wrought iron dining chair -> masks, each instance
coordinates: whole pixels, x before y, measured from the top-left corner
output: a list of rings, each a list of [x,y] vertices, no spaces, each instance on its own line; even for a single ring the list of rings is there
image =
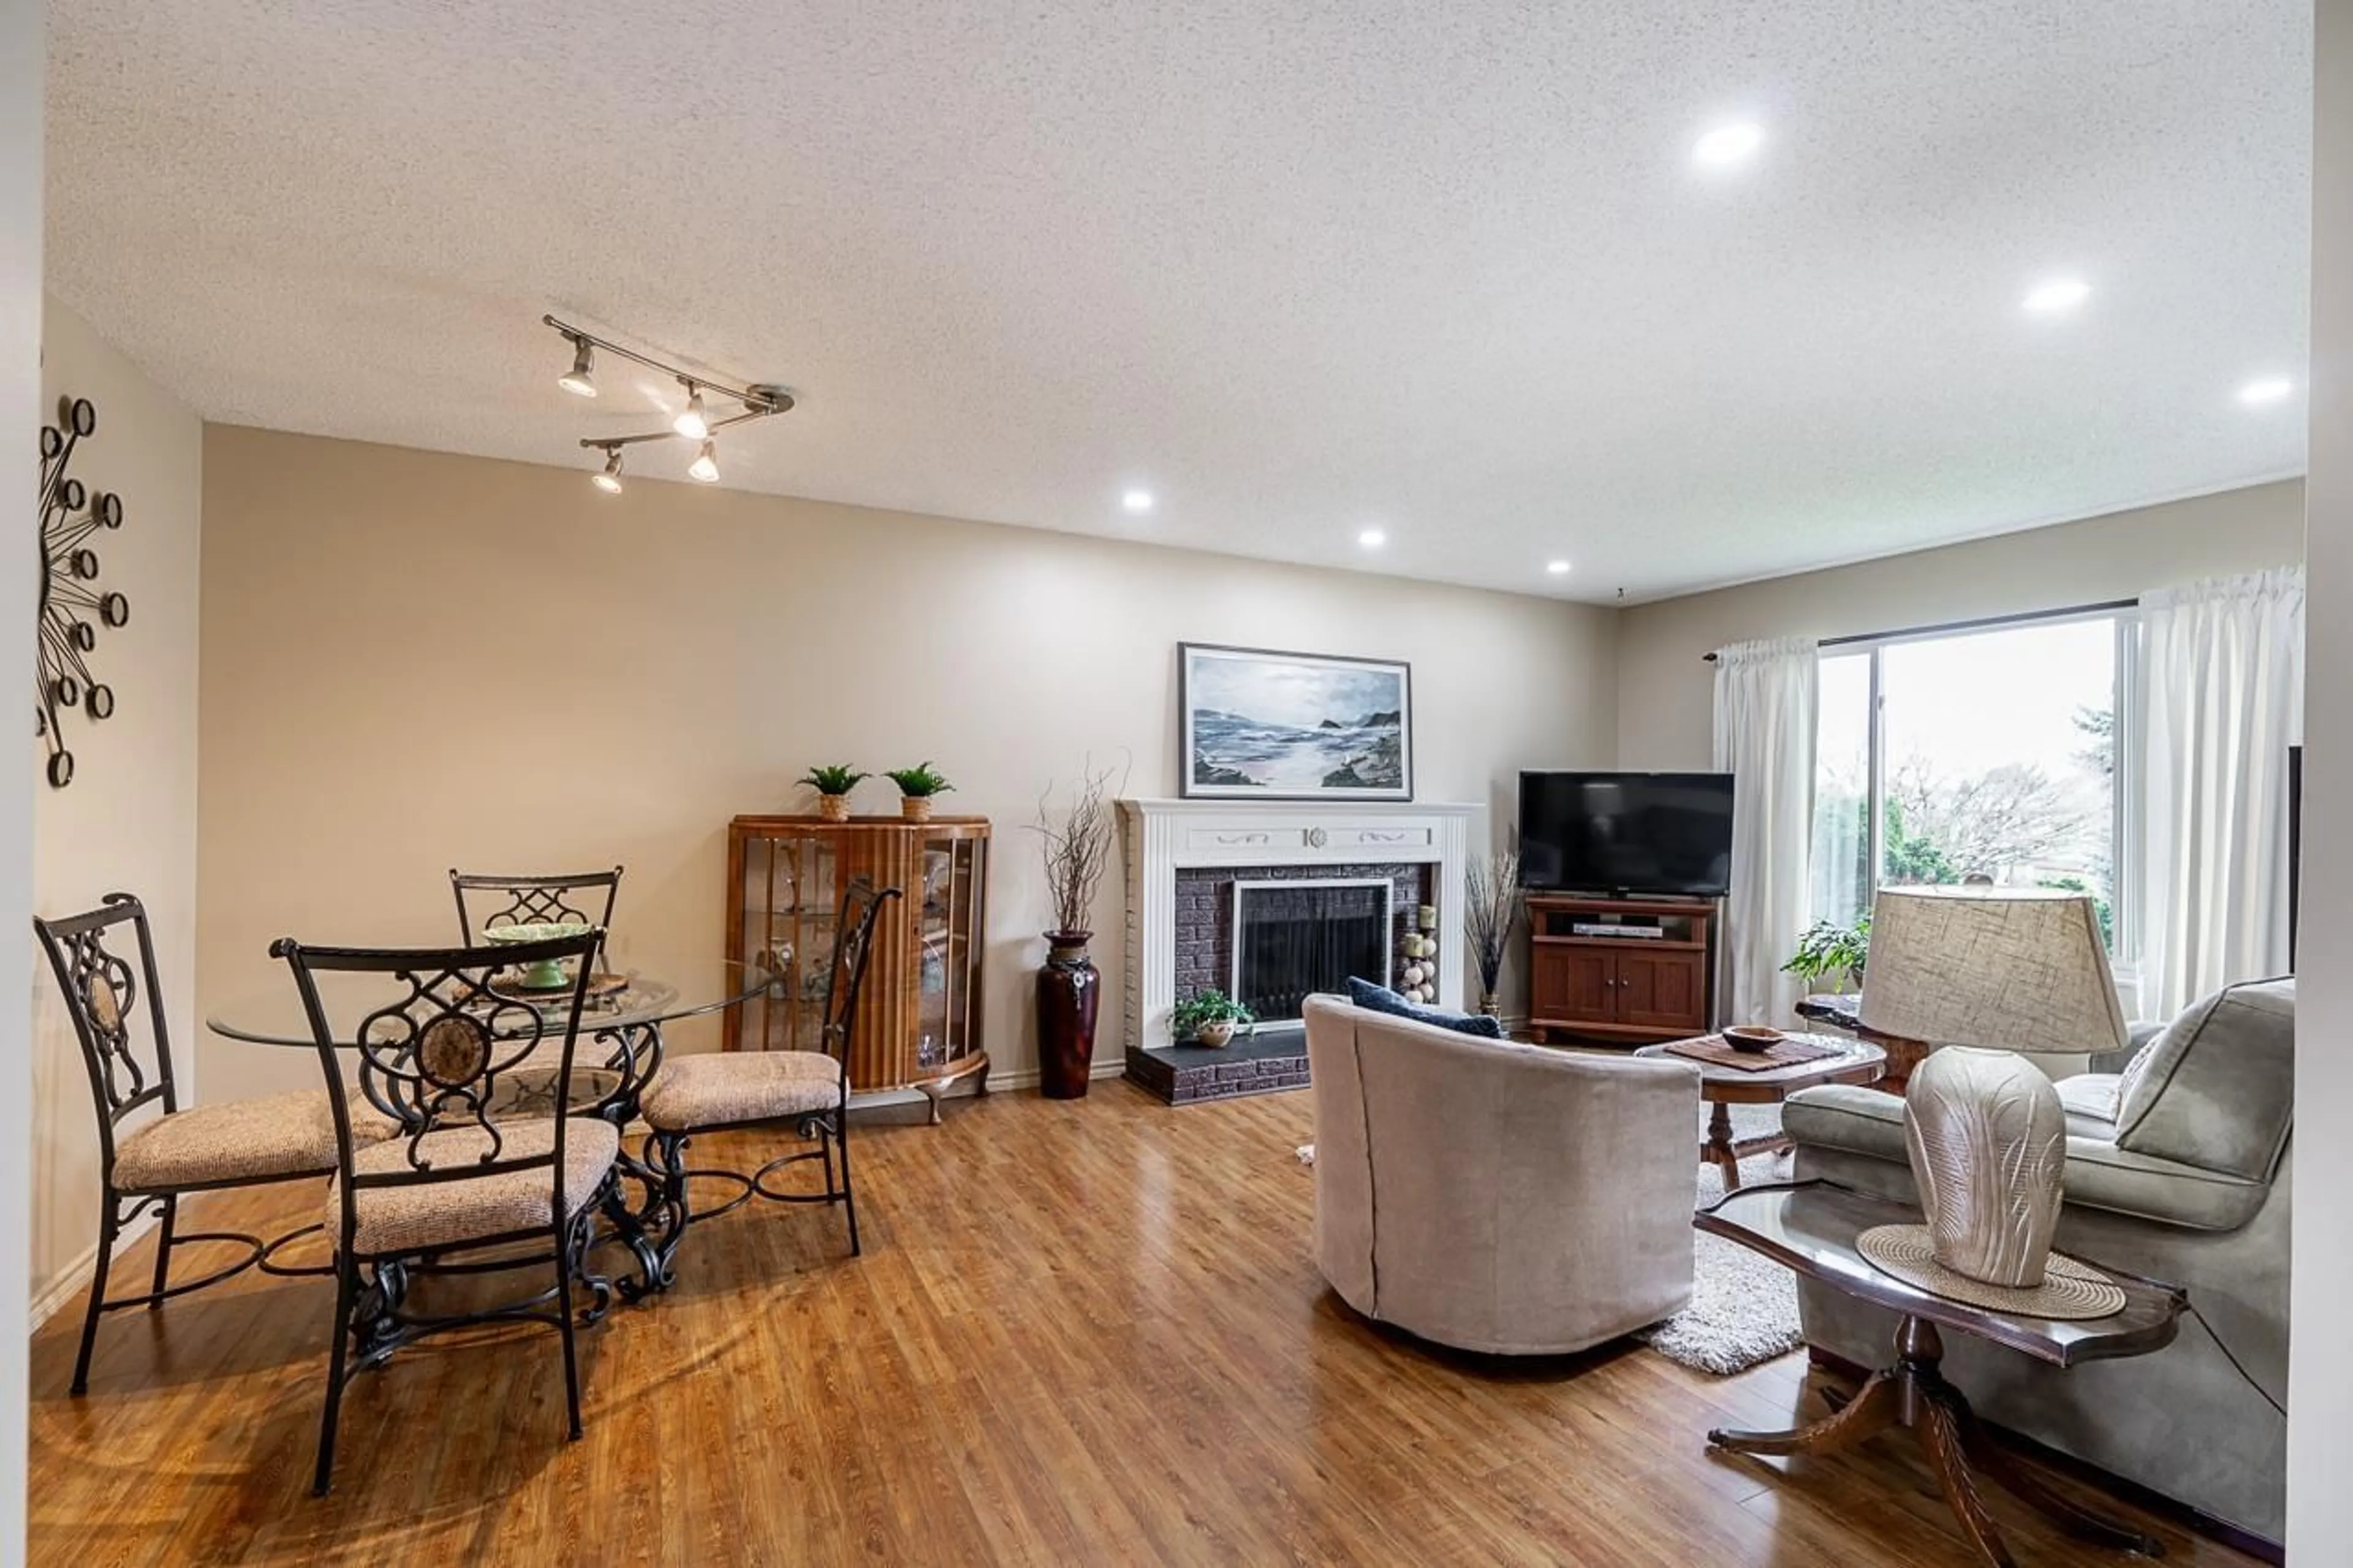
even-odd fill
[[[430,1334],[490,1321],[533,1321],[556,1327],[562,1342],[569,1437],[582,1436],[573,1299],[594,1239],[596,1215],[615,1187],[618,1130],[604,1120],[564,1114],[503,1123],[494,1116],[499,1078],[543,1045],[556,1047],[559,1089],[566,1090],[600,930],[572,936],[500,947],[392,950],[311,947],[282,938],[270,950],[290,967],[329,1086],[337,1171],[328,1196],[328,1225],[336,1240],[337,1296],[329,1377],[312,1489],[322,1496],[330,1486],[343,1389],[357,1372],[383,1364],[398,1348]],[[544,1265],[554,1268],[553,1286],[522,1300],[460,1315],[417,1316],[404,1306],[411,1268],[478,1274]],[[517,1000],[492,989],[491,976],[506,963],[570,961],[572,987],[554,1000]],[[343,973],[381,976],[385,984],[362,1011],[345,1001],[343,1017],[331,1017],[318,977]],[[353,1135],[369,1109],[396,1122],[393,1136],[370,1145]],[[344,1082],[345,1053],[357,1056],[357,1088]],[[513,1248],[543,1240],[546,1250]]]
[[[851,1256],[860,1253],[847,1137],[848,1064],[878,918],[901,889],[879,889],[861,878],[848,885],[838,913],[834,950],[828,968],[819,1051],[738,1051],[671,1058],[640,1097],[640,1114],[650,1129],[645,1158],[661,1173],[664,1233],[657,1251],[659,1270],[649,1285],[661,1289],[674,1282],[673,1259],[690,1225],[731,1212],[756,1196],[773,1202],[840,1204],[845,1210]],[[750,1174],[724,1169],[687,1170],[683,1152],[694,1135],[786,1122],[819,1147],[781,1155]],[[821,1159],[825,1183],[822,1193],[791,1193],[769,1185],[770,1178],[786,1165]],[[691,1210],[690,1182],[706,1178],[727,1179],[742,1188],[733,1197],[705,1211]]]
[[[311,1089],[181,1108],[148,915],[136,896],[109,893],[98,910],[33,923],[72,1019],[89,1077],[98,1124],[102,1193],[98,1247],[70,1389],[84,1394],[100,1319],[104,1313],[135,1306],[158,1309],[164,1300],[219,1283],[253,1267],[279,1276],[324,1274],[324,1266],[280,1266],[271,1257],[282,1245],[322,1228],[313,1223],[266,1242],[246,1232],[179,1232],[179,1200],[187,1194],[329,1176],[336,1167],[334,1126],[326,1094]],[[126,1228],[152,1211],[159,1220],[151,1289],[137,1295],[111,1299],[107,1295],[114,1253]],[[238,1259],[176,1285],[169,1281],[174,1248],[206,1243],[232,1243],[246,1249]],[[390,1125],[371,1115],[353,1124],[362,1143],[388,1133]],[[161,1114],[135,1121],[150,1106]]]
[[[617,865],[607,871],[543,875],[504,875],[448,871],[460,924],[459,942],[466,944],[480,942],[484,927],[578,921],[609,931],[624,867]],[[602,889],[601,910],[596,895]]]
[[[565,922],[593,924],[600,929],[596,964],[606,963],[605,933],[609,931],[624,868],[617,864],[608,871],[522,875],[469,873],[453,868],[448,872],[460,924],[460,944],[480,943],[484,929],[511,925]],[[554,1104],[553,1071],[543,1067],[504,1075],[509,1100],[502,1112],[528,1103]]]

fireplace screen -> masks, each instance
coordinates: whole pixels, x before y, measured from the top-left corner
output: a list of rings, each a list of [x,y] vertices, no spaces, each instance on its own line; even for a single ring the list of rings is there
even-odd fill
[[[1233,886],[1234,909],[1232,994],[1264,1024],[1300,1020],[1307,995],[1344,991],[1351,975],[1390,983],[1393,886],[1387,880],[1338,880],[1237,881]]]

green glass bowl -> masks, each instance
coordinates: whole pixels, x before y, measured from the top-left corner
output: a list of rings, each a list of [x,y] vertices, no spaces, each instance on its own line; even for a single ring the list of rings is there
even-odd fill
[[[590,923],[578,921],[561,921],[501,924],[483,928],[480,934],[485,942],[501,945],[526,944],[583,935],[595,929]],[[523,988],[533,990],[554,990],[563,988],[569,981],[561,960],[547,959],[525,966],[520,984]]]

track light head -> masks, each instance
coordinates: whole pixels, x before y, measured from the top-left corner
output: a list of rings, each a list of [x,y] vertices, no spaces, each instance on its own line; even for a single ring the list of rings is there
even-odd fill
[[[686,382],[690,395],[686,408],[674,419],[673,429],[681,436],[691,440],[703,440],[710,435],[710,427],[700,386],[691,382]]]
[[[702,442],[699,453],[687,470],[691,479],[706,483],[715,483],[721,477],[715,456],[715,441],[706,437]]]
[[[618,494],[623,489],[621,477],[623,462],[622,455],[618,447],[607,448],[607,459],[603,470],[592,476],[592,483],[607,493]]]
[[[559,377],[558,384],[563,389],[576,395],[592,398],[597,396],[597,390],[592,377],[593,348],[585,339],[575,339],[575,353],[573,364],[569,372]]]

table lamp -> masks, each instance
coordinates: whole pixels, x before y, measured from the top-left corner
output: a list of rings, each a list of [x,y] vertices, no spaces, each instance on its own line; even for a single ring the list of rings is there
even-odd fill
[[[1860,1021],[1872,1031],[1928,1042],[1933,1048],[1906,1086],[1906,1144],[1926,1224],[1865,1233],[1864,1255],[1883,1270],[1939,1294],[2043,1317],[2105,1315],[2122,1302],[2105,1278],[2050,1254],[2063,1200],[2066,1121],[2054,1087],[2030,1058],[2122,1049],[2129,1038],[2092,902],[2082,894],[2036,889],[1884,889],[1875,901]]]

